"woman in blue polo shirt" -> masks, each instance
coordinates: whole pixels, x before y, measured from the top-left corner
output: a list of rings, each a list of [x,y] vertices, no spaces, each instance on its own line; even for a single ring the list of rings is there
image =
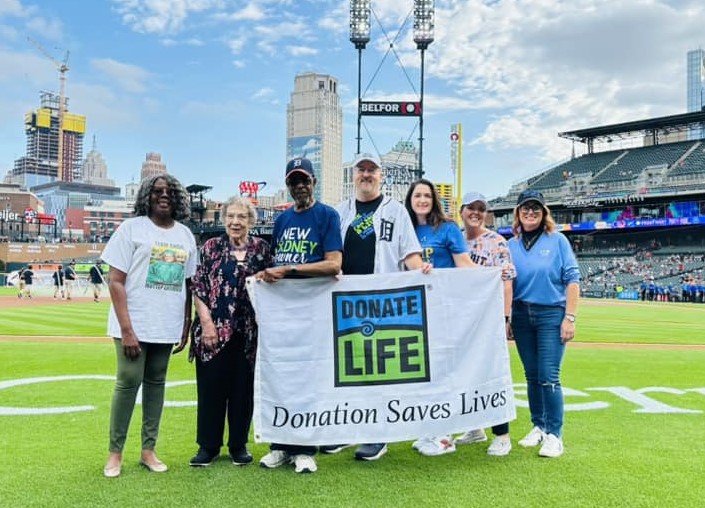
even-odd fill
[[[579,268],[570,244],[566,237],[556,230],[556,225],[541,193],[537,191],[529,190],[521,193],[514,211],[513,238],[508,242],[512,260],[516,268],[513,291],[512,329],[524,368],[527,385],[527,392],[533,429],[518,443],[525,448],[542,444],[538,455],[545,457],[557,457],[563,454],[562,434],[564,405],[560,377],[560,370],[566,343],[574,338],[576,314],[579,292]]]

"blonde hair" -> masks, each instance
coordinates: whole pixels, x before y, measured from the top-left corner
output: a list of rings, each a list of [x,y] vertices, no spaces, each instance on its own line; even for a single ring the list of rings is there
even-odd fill
[[[556,224],[548,207],[544,205],[541,205],[543,210],[542,219],[540,226],[548,235],[556,231]],[[521,234],[521,223],[519,219],[519,210],[520,206],[516,206],[513,212],[513,219],[512,232],[515,237],[519,237]]]

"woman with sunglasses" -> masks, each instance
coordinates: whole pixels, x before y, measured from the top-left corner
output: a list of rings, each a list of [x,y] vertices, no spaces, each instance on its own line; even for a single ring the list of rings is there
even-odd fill
[[[425,179],[421,179],[411,184],[406,196],[405,206],[411,218],[417,236],[422,248],[422,257],[424,262],[430,263],[435,268],[472,267],[477,266],[469,257],[464,238],[457,224],[445,214],[441,206],[440,199],[433,183]],[[412,446],[423,455],[434,456],[455,452],[455,445],[450,435],[422,438],[414,442]]]
[[[523,364],[527,383],[527,393],[533,429],[518,443],[526,448],[541,445],[539,456],[555,458],[563,454],[562,432],[564,408],[563,395],[560,380],[560,370],[566,343],[574,338],[579,289],[579,268],[570,244],[566,237],[556,230],[556,225],[541,193],[532,189],[520,193],[514,212],[513,229],[514,236],[509,242],[511,257],[517,272],[513,289],[512,328],[519,355]]]

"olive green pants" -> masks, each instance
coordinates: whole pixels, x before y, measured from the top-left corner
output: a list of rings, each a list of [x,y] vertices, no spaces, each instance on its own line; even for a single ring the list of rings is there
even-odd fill
[[[117,369],[116,382],[111,405],[109,452],[122,452],[126,439],[139,388],[142,387],[142,429],[141,433],[143,450],[154,449],[158,435],[160,422],[164,402],[165,382],[173,344],[140,343],[141,349],[140,355],[134,359],[125,357],[121,339],[114,339],[117,359]]]

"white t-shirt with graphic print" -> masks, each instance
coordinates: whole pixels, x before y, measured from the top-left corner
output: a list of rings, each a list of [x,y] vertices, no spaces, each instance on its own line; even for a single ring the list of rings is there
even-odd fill
[[[139,341],[153,343],[176,343],[180,341],[183,329],[186,294],[185,280],[193,276],[197,265],[197,249],[195,239],[187,227],[177,222],[169,229],[157,227],[148,217],[141,216],[124,221],[110,239],[100,258],[113,267],[127,274],[125,283],[128,310],[134,331]],[[121,330],[113,305],[111,305],[108,321],[108,335],[121,339]]]

